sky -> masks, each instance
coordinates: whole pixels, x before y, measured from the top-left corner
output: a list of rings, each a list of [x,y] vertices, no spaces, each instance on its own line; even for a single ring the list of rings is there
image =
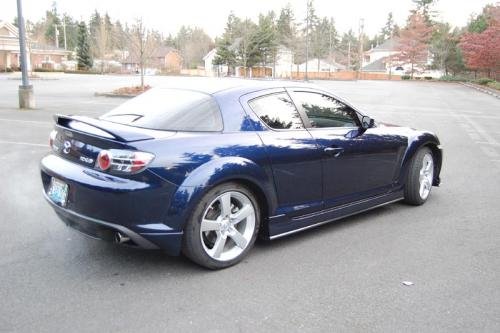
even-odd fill
[[[305,18],[306,8],[306,0],[184,0],[177,1],[163,0],[145,0],[135,1],[113,0],[57,0],[58,13],[69,13],[73,18],[88,20],[92,12],[96,9],[101,12],[108,12],[113,21],[117,19],[123,22],[132,22],[137,18],[142,18],[148,27],[160,31],[166,35],[170,33],[175,34],[181,25],[188,25],[201,27],[213,38],[223,33],[225,24],[228,15],[232,10],[237,16],[250,18],[256,20],[259,14],[272,10],[277,12],[289,2],[295,13],[296,19],[301,21]],[[364,19],[365,32],[370,36],[377,34],[386,21],[388,13],[392,11],[396,23],[403,26],[410,10],[414,7],[412,0],[315,0],[314,4],[318,16],[333,17],[338,31],[342,33],[352,28],[357,33],[360,19]],[[479,13],[486,4],[495,3],[495,0],[439,0],[434,8],[439,14],[439,18],[456,26],[462,26],[466,24],[471,13]],[[23,0],[23,10],[25,18],[34,21],[41,19],[44,15],[45,11],[51,7],[53,0]],[[11,22],[17,14],[16,0],[2,0],[2,9],[0,13],[0,19]]]

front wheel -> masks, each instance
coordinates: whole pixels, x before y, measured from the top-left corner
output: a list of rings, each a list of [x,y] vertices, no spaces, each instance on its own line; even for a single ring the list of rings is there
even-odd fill
[[[414,205],[421,205],[426,202],[430,194],[434,177],[434,161],[432,151],[428,148],[424,147],[417,151],[413,159],[409,168],[405,189],[405,202]]]
[[[201,200],[186,225],[183,244],[183,253],[194,262],[211,269],[218,269],[231,266],[241,261],[252,247],[256,239],[260,222],[259,206],[253,194],[246,188],[236,183],[227,183],[216,187],[208,192]]]

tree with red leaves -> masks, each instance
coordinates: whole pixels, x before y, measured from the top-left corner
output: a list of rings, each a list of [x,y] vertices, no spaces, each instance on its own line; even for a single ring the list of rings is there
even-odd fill
[[[497,74],[500,70],[500,6],[490,7],[488,27],[483,32],[477,33],[467,33],[463,35],[459,44],[463,54],[467,67],[473,70],[486,71],[489,78],[493,73]]]
[[[400,32],[400,38],[398,42],[397,51],[400,53],[395,56],[395,59],[403,63],[411,64],[411,78],[413,78],[415,67],[419,65],[424,65],[427,63],[429,51],[429,46],[428,44],[431,37],[432,29],[428,24],[424,16],[418,13],[414,13],[409,17],[407,26]]]

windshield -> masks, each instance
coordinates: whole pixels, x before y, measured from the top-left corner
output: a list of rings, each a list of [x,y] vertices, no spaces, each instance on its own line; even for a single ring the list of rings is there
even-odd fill
[[[220,131],[224,128],[219,108],[216,102],[212,96],[199,92],[177,89],[170,89],[154,88],[126,102],[109,112],[100,117],[100,119],[112,122],[138,127],[151,129],[177,131]]]

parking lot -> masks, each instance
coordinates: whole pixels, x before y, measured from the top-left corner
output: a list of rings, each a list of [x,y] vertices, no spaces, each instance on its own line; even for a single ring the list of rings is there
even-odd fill
[[[397,203],[269,243],[260,241],[242,264],[220,271],[207,271],[180,257],[169,257],[158,251],[145,251],[121,247],[87,238],[65,227],[42,197],[38,163],[48,151],[48,135],[52,126],[52,114],[59,113],[96,116],[123,102],[122,98],[96,97],[94,93],[139,83],[139,78],[131,76],[61,75],[45,80],[33,81],[38,110],[20,112],[17,108],[17,87],[21,82],[0,75],[0,332],[137,331],[359,331],[500,331],[500,116],[500,100],[459,84],[422,82],[326,81],[317,83],[357,105],[377,120],[431,130],[438,134],[444,149],[442,186],[434,189],[425,206],[411,207]],[[153,86],[187,78],[147,77],[147,83]],[[404,286],[402,281],[411,281],[414,285]]]

